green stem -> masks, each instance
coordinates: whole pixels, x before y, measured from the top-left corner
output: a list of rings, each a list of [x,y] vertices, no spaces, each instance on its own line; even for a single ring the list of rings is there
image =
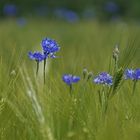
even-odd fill
[[[134,96],[134,93],[136,88],[137,80],[134,80],[133,83],[132,95]]]
[[[117,72],[118,68],[118,58],[115,58],[115,69],[114,67],[115,70],[113,71]]]
[[[36,75],[37,76],[38,75],[39,65],[39,61],[36,61],[37,63]]]
[[[102,99],[100,90],[98,92],[99,96],[99,100],[101,107],[102,105]]]
[[[43,72],[44,76],[44,83],[45,85],[46,77],[45,69],[46,67],[46,59],[44,59],[44,68]]]
[[[70,84],[70,96],[72,96],[72,84]]]
[[[107,94],[105,92],[105,87],[103,85],[102,94],[101,92],[102,96],[102,108],[103,116],[105,116],[107,109],[108,105],[108,101]]]

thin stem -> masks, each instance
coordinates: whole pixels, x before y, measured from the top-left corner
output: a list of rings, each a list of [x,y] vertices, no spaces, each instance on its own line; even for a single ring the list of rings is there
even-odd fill
[[[106,94],[104,85],[103,84],[102,93],[101,92],[102,96],[101,94],[102,98],[101,96],[102,102],[102,114],[104,118],[105,116],[107,111],[108,103],[108,99]]]
[[[46,64],[46,59],[44,59],[44,68],[43,72],[44,76],[44,85],[46,80],[46,78],[45,80],[46,76],[45,70]]]
[[[70,96],[72,96],[72,84],[70,84]]]
[[[100,90],[98,92],[99,96],[99,100],[101,107],[102,105],[102,101],[101,94]]]
[[[132,95],[134,96],[135,91],[137,82],[137,80],[134,80],[133,83]]]
[[[37,63],[36,75],[37,76],[38,75],[39,65],[39,61],[36,61]]]
[[[115,58],[115,66],[114,71],[117,72],[118,68],[118,58]]]

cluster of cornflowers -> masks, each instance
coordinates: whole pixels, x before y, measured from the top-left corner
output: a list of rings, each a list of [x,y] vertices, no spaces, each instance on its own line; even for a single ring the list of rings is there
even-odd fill
[[[32,53],[33,52],[29,52],[28,54],[29,58],[36,61],[37,63],[37,67],[36,74],[38,74],[39,67],[39,63],[43,61],[44,61],[44,84],[45,82],[45,75],[46,59],[49,58],[56,58],[56,51],[57,53],[60,49],[59,45],[58,44],[55,40],[48,38],[46,38],[42,40],[41,44],[42,48],[42,52],[36,51]],[[110,74],[106,72],[101,72],[99,75],[95,76],[94,77],[92,72],[87,72],[89,71],[85,68],[83,71],[83,79],[86,79],[87,82],[91,78],[93,79],[93,83],[105,86],[107,86],[111,87],[113,84],[113,80],[114,78]],[[137,81],[140,80],[140,69],[136,68],[138,69],[132,70],[134,69],[126,69],[124,73],[124,79],[127,80],[129,79],[133,81],[134,83],[133,92],[134,92],[136,85]],[[78,76],[70,74],[65,74],[62,76],[62,80],[70,87],[70,94],[72,91],[73,84],[79,82],[81,78]],[[113,52],[113,57],[115,61],[115,72],[118,68],[118,65],[119,49],[117,44]]]
[[[98,75],[94,77],[93,76],[93,75],[90,71],[88,74],[86,69],[83,70],[83,76],[85,80],[85,75],[89,75],[87,77],[87,81],[91,78],[93,78],[93,83],[100,85],[107,86],[112,86],[113,84],[113,75],[112,77],[109,73],[105,72],[102,72]],[[139,79],[140,81],[140,69],[136,68],[138,69],[132,70],[134,69],[126,69],[124,73],[124,80],[128,80],[128,79],[133,81],[135,85]],[[81,78],[78,76],[70,74],[64,74],[62,78],[62,80],[70,87],[70,91],[72,90],[72,86],[74,82],[75,83],[79,82]]]
[[[87,81],[92,78],[94,83],[97,84],[99,84],[111,86],[113,83],[113,77],[109,74],[105,72],[103,72],[93,78],[93,73],[91,72],[87,73],[89,72],[85,69],[83,71],[83,78],[87,80],[85,81]],[[78,76],[70,74],[65,74],[62,76],[62,80],[70,87],[70,94],[72,90],[72,86],[74,82],[75,83],[79,82],[81,78]]]
[[[44,84],[45,82],[45,75],[46,59],[49,58],[54,58],[58,57],[56,55],[56,51],[57,53],[60,49],[60,48],[56,41],[52,39],[48,38],[46,38],[42,40],[41,44],[42,48],[42,52],[36,51],[32,53],[33,52],[29,52],[28,54],[29,58],[36,61],[37,65],[36,75],[37,74],[38,74],[39,67],[39,63],[43,61],[44,61],[44,73],[43,71],[44,75]]]

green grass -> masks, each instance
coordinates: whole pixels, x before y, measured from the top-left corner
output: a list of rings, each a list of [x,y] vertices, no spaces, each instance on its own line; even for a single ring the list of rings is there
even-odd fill
[[[128,65],[133,68],[140,67],[139,58],[140,51],[139,48],[140,27],[134,24],[116,23],[108,23],[88,22],[82,21],[79,23],[73,24],[57,21],[50,21],[39,19],[29,19],[28,24],[24,27],[19,27],[14,21],[8,20],[4,20],[0,21],[0,140],[139,140],[140,138],[140,88],[140,84],[138,81],[134,97],[132,94],[133,81],[121,81],[122,77],[118,80],[113,98],[110,99],[108,103],[108,108],[105,115],[102,114],[102,109],[100,105],[98,91],[101,87],[94,84],[91,79],[87,84],[82,80],[77,84],[74,85],[73,96],[70,97],[69,92],[69,88],[62,80],[62,75],[65,73],[71,73],[82,77],[82,71],[85,67],[95,75],[96,75],[103,71],[107,71],[113,74],[113,61],[111,61],[113,49],[116,43],[120,43],[120,57],[119,66],[125,69]],[[27,55],[28,51],[41,50],[40,43],[44,37],[50,37],[55,39],[61,45],[61,51],[57,54],[60,56],[58,59],[48,60],[48,70],[46,76],[46,85],[43,84],[42,69],[39,70],[40,72],[37,78],[35,74],[36,68],[36,63],[28,59]],[[119,78],[120,71],[116,74]],[[134,54],[134,50],[137,49],[135,56]]]

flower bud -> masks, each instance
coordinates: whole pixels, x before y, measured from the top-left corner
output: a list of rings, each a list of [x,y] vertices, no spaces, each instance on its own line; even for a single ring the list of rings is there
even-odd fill
[[[93,77],[93,73],[91,72],[88,73],[87,81],[91,78]]]
[[[12,70],[10,74],[10,76],[15,76],[16,75],[16,71],[14,70]]]
[[[83,79],[85,79],[88,74],[88,71],[85,67],[83,70]]]

